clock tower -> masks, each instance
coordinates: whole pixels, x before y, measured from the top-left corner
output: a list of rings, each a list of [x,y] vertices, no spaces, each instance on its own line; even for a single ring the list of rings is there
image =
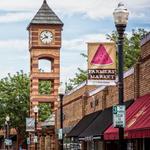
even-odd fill
[[[61,37],[61,33],[63,25],[63,23],[47,4],[46,0],[44,0],[42,5],[41,7],[32,20],[27,28],[29,32],[29,41],[30,63],[30,117],[35,117],[35,115],[33,111],[33,107],[35,106],[39,106],[40,103],[45,103],[50,104],[52,111],[55,110],[57,102],[58,93],[58,89],[60,81],[60,59]],[[40,67],[40,62],[44,60],[49,62],[49,66],[45,66],[50,69],[48,70],[50,71],[45,71],[41,68]],[[41,92],[41,88],[40,85],[44,83],[49,83],[50,87],[45,90],[47,91]],[[31,138],[31,142],[32,144],[32,140]],[[51,149],[53,149],[52,146]]]

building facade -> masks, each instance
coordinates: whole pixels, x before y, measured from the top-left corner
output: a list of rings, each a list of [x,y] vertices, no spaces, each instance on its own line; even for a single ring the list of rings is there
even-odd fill
[[[96,150],[105,149],[111,149],[107,146],[107,140],[98,139],[104,135],[97,137],[99,136],[94,137],[94,135],[90,136],[90,129],[92,129],[97,126],[91,123],[97,120],[101,120],[102,117],[97,117],[94,120],[94,112],[98,112],[102,115],[107,118],[107,114],[109,114],[109,109],[114,105],[118,104],[118,89],[117,84],[114,86],[102,86],[89,88],[89,87],[85,82],[70,92],[65,95],[63,104],[64,116],[64,122],[63,120],[64,128],[64,136],[67,138],[65,142],[67,148],[67,143],[72,143],[82,141],[82,149]],[[124,73],[124,102],[128,102],[132,100],[137,101],[135,100],[150,93],[150,73],[149,75],[150,69],[150,32],[141,41],[141,48],[140,57],[137,63],[130,69]],[[143,139],[138,138],[138,140],[134,139],[134,142],[138,144],[134,147],[128,146],[128,149],[137,150],[145,150],[143,144]],[[110,143],[110,147],[116,149],[116,144],[113,144],[117,141],[108,141]],[[111,124],[106,123],[108,126],[104,128],[105,130],[112,124],[112,117],[110,119]],[[58,121],[59,121],[59,112],[57,115]],[[56,128],[59,128],[59,123],[58,123]],[[96,121],[100,124],[104,123]],[[132,145],[130,141],[128,145]],[[99,140],[94,140],[95,137]],[[147,137],[145,141],[149,140]],[[85,123],[87,125],[85,128]],[[88,135],[84,137],[83,135]],[[99,128],[101,127],[99,124]],[[102,134],[104,134],[104,130],[103,132]]]

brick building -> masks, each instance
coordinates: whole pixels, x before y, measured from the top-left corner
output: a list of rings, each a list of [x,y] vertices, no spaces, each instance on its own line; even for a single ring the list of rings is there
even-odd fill
[[[81,132],[79,134],[84,131],[88,130],[88,127],[90,130],[90,124],[85,127],[85,124],[83,120],[88,120],[87,124],[90,122],[88,118],[94,114],[94,112],[98,112],[105,115],[105,111],[110,113],[110,110],[107,110],[112,106],[117,104],[118,102],[118,92],[117,83],[116,81],[116,86],[102,86],[96,87],[87,85],[87,82],[85,82],[80,85],[65,95],[63,103],[64,117],[63,126],[64,124],[64,134],[66,137],[71,130],[72,136],[69,136],[70,138],[76,136],[78,141],[80,139],[78,134],[77,136],[77,132]],[[149,75],[150,69],[150,34],[149,32],[141,41],[141,52],[139,61],[130,69],[126,72],[124,74],[124,102],[132,100],[136,101],[136,99],[147,94],[149,95],[150,93],[150,73]],[[82,142],[84,146],[85,149],[89,149],[92,150],[93,147],[91,147],[87,143],[85,147],[85,144],[88,140],[90,144],[93,140],[86,139],[87,141]],[[95,148],[100,149],[106,149],[108,148],[104,144],[100,144],[98,148],[98,144]],[[59,110],[58,108],[57,119],[57,127],[59,130]],[[144,150],[143,146],[141,146],[145,143],[143,142],[142,141],[138,149],[140,150]],[[83,128],[82,131],[78,128]],[[91,119],[91,122],[95,121],[93,120]],[[109,124],[109,127],[112,123],[111,119],[111,124]],[[96,114],[92,117],[96,116]],[[67,140],[64,142],[68,142]],[[106,142],[101,142],[104,143]]]
[[[58,89],[60,81],[60,58],[61,38],[61,34],[63,26],[62,22],[52,9],[49,6],[46,0],[43,0],[43,4],[31,21],[28,26],[27,29],[29,33],[29,41],[30,63],[30,117],[35,118],[35,130],[29,133],[30,137],[30,142],[29,146],[30,150],[38,148],[42,150],[49,149],[53,150],[57,149],[56,139],[55,134],[55,124],[50,124],[47,129],[45,135],[43,135],[41,123],[39,119],[40,114],[37,109],[36,113],[33,108],[40,108],[40,105],[44,104],[48,106],[53,112],[56,110],[57,106]],[[45,84],[49,85],[47,90],[41,91],[43,84],[45,88]],[[43,61],[46,65],[40,65]]]

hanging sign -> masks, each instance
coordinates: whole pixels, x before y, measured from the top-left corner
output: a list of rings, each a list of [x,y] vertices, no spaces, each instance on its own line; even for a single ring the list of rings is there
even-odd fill
[[[58,131],[58,138],[59,140],[63,139],[63,131],[61,127]]]
[[[116,128],[125,128],[125,105],[116,105],[118,106],[113,106],[113,126]]]
[[[29,132],[34,132],[35,130],[35,119],[33,118],[26,118],[26,131]]]
[[[34,143],[38,143],[38,136],[35,135],[33,141]]]
[[[28,137],[27,139],[27,143],[29,146],[31,142],[30,141],[30,137]]]
[[[104,43],[88,43],[88,84],[91,85],[115,85],[116,73],[116,47],[114,42],[108,42]]]

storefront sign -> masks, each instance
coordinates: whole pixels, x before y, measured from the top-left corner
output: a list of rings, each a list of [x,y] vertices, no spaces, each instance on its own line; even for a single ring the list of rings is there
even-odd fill
[[[90,137],[85,137],[84,140],[87,141],[93,141],[93,136],[88,136]]]
[[[30,138],[28,136],[27,140],[27,144],[30,145]]]
[[[74,150],[78,150],[81,149],[81,144],[77,143],[70,143],[70,148]]]
[[[125,105],[116,105],[118,106],[113,106],[113,126],[116,128],[125,128]]]
[[[112,42],[109,42],[105,43],[89,43],[88,46],[88,84],[91,85],[115,85],[116,73],[116,48],[114,43]]]
[[[35,119],[33,118],[26,118],[26,131],[29,132],[34,132],[35,130]]]
[[[11,146],[12,144],[12,140],[10,139],[5,139],[5,145],[7,146]]]
[[[38,143],[38,136],[34,136],[34,141],[32,142],[37,143]]]

